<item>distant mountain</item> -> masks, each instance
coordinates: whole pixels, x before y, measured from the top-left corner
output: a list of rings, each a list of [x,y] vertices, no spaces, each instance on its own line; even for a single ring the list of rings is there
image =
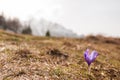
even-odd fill
[[[67,29],[63,26],[59,24],[48,21],[44,19],[40,19],[40,20],[32,18],[27,21],[23,22],[16,18],[10,19],[5,19],[7,18],[3,15],[0,15],[0,29],[2,29],[10,32],[22,34],[30,34],[40,36],[47,36],[47,35],[55,37],[65,37],[76,38],[80,38],[84,36],[79,36],[73,32],[72,31],[72,30]]]
[[[44,19],[39,20],[33,19],[30,21],[30,25],[32,30],[32,34],[34,35],[41,36],[45,36],[47,32],[48,31],[49,31],[51,36],[56,37],[66,37],[75,38],[79,38],[83,36],[79,36],[73,32],[72,31],[72,30],[67,29],[61,25],[59,24],[50,22]]]

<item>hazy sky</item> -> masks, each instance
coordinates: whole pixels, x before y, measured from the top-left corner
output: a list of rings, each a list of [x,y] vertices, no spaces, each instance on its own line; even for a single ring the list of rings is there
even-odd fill
[[[38,19],[40,18],[44,18],[50,21],[56,22],[63,25],[64,26],[69,29],[70,29],[79,34],[89,34],[100,33],[109,35],[114,36],[119,36],[120,38],[120,0],[0,0],[0,12],[4,12],[5,15],[18,17],[19,18],[22,20],[26,20],[33,16],[34,17]]]

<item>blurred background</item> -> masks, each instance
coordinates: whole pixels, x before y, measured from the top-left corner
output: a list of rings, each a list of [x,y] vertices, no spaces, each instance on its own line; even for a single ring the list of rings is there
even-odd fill
[[[100,34],[104,36],[120,37],[120,0],[0,0],[0,28],[6,30],[10,32],[36,35],[39,36],[47,36],[64,37],[81,38],[87,35],[96,35]]]

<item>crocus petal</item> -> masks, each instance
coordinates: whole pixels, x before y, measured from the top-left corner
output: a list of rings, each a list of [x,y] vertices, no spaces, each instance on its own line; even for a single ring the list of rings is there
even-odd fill
[[[85,59],[89,66],[91,63],[89,53],[89,49],[87,49],[84,54],[84,57]]]
[[[93,62],[96,58],[98,55],[99,54],[95,51],[92,51],[91,55],[90,53],[90,61]]]
[[[88,57],[89,51],[89,49],[87,49],[84,53],[84,58]]]
[[[88,54],[86,53],[85,52],[84,57],[87,63],[89,63],[90,60]]]

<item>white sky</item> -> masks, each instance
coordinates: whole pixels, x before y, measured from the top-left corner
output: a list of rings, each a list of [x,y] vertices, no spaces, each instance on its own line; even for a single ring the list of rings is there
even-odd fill
[[[103,33],[112,36],[119,36],[120,38],[120,0],[0,0],[0,12],[4,12],[5,15],[17,17],[22,20],[26,20],[33,16],[34,17],[38,19],[40,18],[44,18],[51,21],[61,24],[67,28],[70,29],[79,34],[91,34],[97,33],[95,34]]]

